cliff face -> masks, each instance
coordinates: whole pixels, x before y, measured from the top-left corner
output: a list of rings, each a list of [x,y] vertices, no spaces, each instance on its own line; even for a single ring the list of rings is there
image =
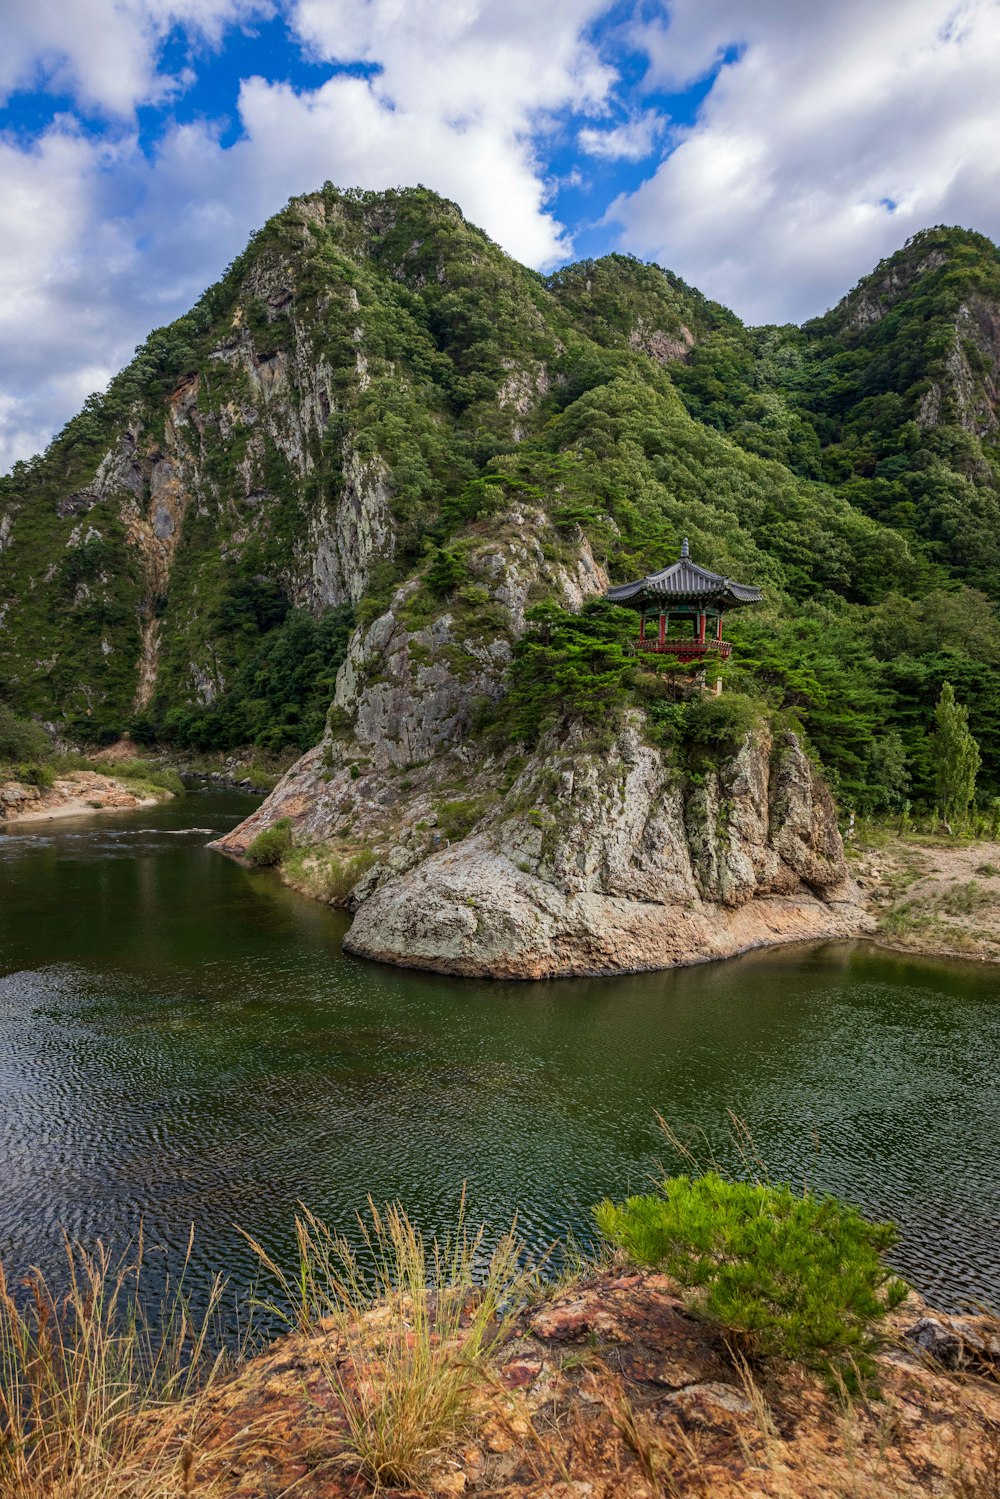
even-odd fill
[[[356,914],[344,946],[362,956],[449,973],[514,978],[611,973],[686,964],[789,940],[857,935],[872,928],[846,866],[832,798],[793,734],[751,733],[737,749],[693,776],[649,740],[646,718],[634,709],[610,740],[578,725],[552,732],[528,759],[508,751],[486,753],[467,737],[469,704],[496,685],[495,668],[460,681],[432,664],[411,668],[412,652],[445,630],[406,633],[391,612],[352,647],[353,666],[342,673],[337,697],[346,702],[370,651],[381,646],[385,680],[364,686],[356,702],[357,737],[331,738],[296,765],[258,812],[217,846],[241,855],[257,832],[284,816],[292,819],[298,841],[318,848],[305,887],[350,905]],[[345,883],[323,888],[331,866]],[[367,869],[356,861],[362,849],[373,861]]]
[[[952,423],[978,438],[993,442],[1000,423],[1000,313],[995,246],[981,235],[936,229],[919,233],[905,248],[886,259],[814,327],[823,333],[835,329],[848,348],[862,351],[862,367],[874,356],[870,390],[873,395],[889,390],[903,397],[921,427],[936,427]]]
[[[585,1494],[616,1499],[808,1499],[851,1494],[852,1499],[924,1499],[930,1493],[960,1499],[991,1499],[995,1492],[1000,1395],[994,1374],[1000,1329],[990,1318],[950,1318],[931,1312],[914,1294],[893,1318],[888,1347],[876,1355],[879,1398],[845,1402],[815,1373],[779,1359],[742,1361],[725,1334],[692,1312],[667,1277],[617,1265],[561,1285],[523,1311],[489,1357],[461,1442],[431,1455],[422,1489],[438,1498],[485,1493],[493,1499],[553,1499]],[[386,1357],[386,1320],[395,1332],[399,1309],[379,1306],[347,1335],[331,1317],[316,1330],[284,1338],[225,1380],[197,1407],[197,1483],[236,1499],[278,1499],[292,1491],[304,1499],[354,1499],[361,1489],[338,1401],[331,1400],[330,1363],[335,1357],[347,1400],[354,1380],[379,1380]]]
[[[0,482],[0,679],[21,710],[60,720],[74,738],[111,739],[139,718],[162,730],[170,714],[219,702],[258,640],[295,609],[314,616],[388,592],[411,571],[446,498],[461,490],[493,455],[512,451],[534,427],[551,379],[549,367],[570,342],[585,343],[536,276],[510,260],[451,205],[423,191],[346,196],[330,189],[295,202],[271,223],[186,319],[155,333],[103,398],[94,398],[45,455]]]
[[[766,736],[749,739],[693,787],[643,740],[637,713],[621,729],[611,747],[589,748],[578,731],[544,746],[470,836],[401,872],[375,867],[359,894],[364,897],[344,945],[359,955],[452,973],[517,978],[612,973],[690,963],[796,938],[855,935],[869,928],[847,871],[832,801],[792,734],[775,747]]]

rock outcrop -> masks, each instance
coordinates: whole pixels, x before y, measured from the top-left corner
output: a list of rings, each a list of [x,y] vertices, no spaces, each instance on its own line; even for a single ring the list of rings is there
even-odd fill
[[[642,738],[640,716],[635,713],[609,748],[589,748],[578,733],[535,758],[473,834],[404,870],[375,866],[359,894],[364,896],[344,945],[358,955],[450,973],[522,979],[652,969],[723,957],[758,946],[798,939],[858,935],[870,925],[848,873],[831,798],[791,733],[777,745],[753,736],[695,786]]]
[[[504,696],[513,643],[524,632],[527,606],[541,596],[576,609],[608,582],[581,531],[569,540],[541,509],[519,502],[462,541],[467,584],[437,602],[419,576],[398,588],[385,614],[355,632],[339,675],[324,742],[297,761],[259,810],[215,845],[241,857],[257,833],[287,817],[306,856],[295,863],[297,885],[357,912],[345,946],[358,955],[455,974],[518,978],[623,972],[697,962],[783,941],[856,935],[870,924],[846,866],[832,798],[793,734],[773,745],[765,729],[721,755],[660,748],[643,712],[632,708],[618,727],[599,732],[565,719],[527,758],[477,729]]]
[[[170,796],[169,791],[145,785],[138,786],[94,771],[84,770],[74,772],[55,780],[51,787],[40,788],[34,784],[13,780],[0,783],[0,824],[8,825],[90,815],[95,812],[128,810],[151,805]]]
[[[461,1440],[432,1455],[419,1492],[441,1499],[476,1494],[498,1499],[664,1499],[817,1499],[848,1494],[855,1499],[921,1499],[928,1494],[984,1499],[996,1492],[1000,1392],[995,1379],[948,1373],[922,1340],[928,1310],[915,1295],[891,1320],[892,1346],[876,1354],[879,1398],[845,1401],[817,1373],[779,1359],[744,1362],[722,1331],[694,1315],[667,1277],[617,1265],[553,1289],[519,1314],[488,1357]],[[221,1382],[200,1402],[188,1466],[197,1474],[195,1492],[217,1492],[229,1499],[279,1499],[292,1491],[303,1499],[356,1499],[369,1485],[357,1474],[345,1408],[371,1367],[380,1372],[398,1308],[380,1304],[346,1334],[332,1317],[310,1332],[289,1334]],[[997,1324],[982,1318],[984,1338],[996,1341]],[[155,1415],[150,1430],[160,1449]]]

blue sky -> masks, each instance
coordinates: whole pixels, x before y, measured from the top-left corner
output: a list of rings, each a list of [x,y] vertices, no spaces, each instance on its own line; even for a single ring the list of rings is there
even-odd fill
[[[271,211],[324,181],[378,188],[421,181],[452,198],[513,255],[541,269],[619,248],[665,264],[752,322],[799,320],[824,310],[884,255],[928,223],[961,223],[1000,238],[1000,0],[715,0],[261,0],[0,0],[0,468],[34,451],[123,363],[148,330],[185,311]]]

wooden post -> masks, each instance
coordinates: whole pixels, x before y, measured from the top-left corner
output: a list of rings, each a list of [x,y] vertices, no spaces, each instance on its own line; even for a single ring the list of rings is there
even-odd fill
[[[716,638],[717,642],[722,642],[722,634],[723,622],[721,611],[717,617],[717,625]]]
[[[662,612],[659,617],[659,646],[664,647],[666,636],[666,615]]]
[[[706,614],[702,613],[698,615],[698,629],[697,642],[700,646],[705,644],[706,630]]]
[[[646,636],[645,630],[646,622],[645,615],[643,612],[640,617],[640,642],[645,644]]]

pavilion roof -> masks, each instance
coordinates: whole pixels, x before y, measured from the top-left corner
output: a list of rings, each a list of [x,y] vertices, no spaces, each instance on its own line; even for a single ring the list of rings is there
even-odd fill
[[[641,606],[648,603],[669,605],[670,601],[700,604],[730,609],[761,601],[763,596],[760,589],[752,585],[743,584],[703,568],[690,560],[688,542],[685,537],[679,559],[661,571],[630,583],[610,587],[605,595],[610,602],[626,605]]]

